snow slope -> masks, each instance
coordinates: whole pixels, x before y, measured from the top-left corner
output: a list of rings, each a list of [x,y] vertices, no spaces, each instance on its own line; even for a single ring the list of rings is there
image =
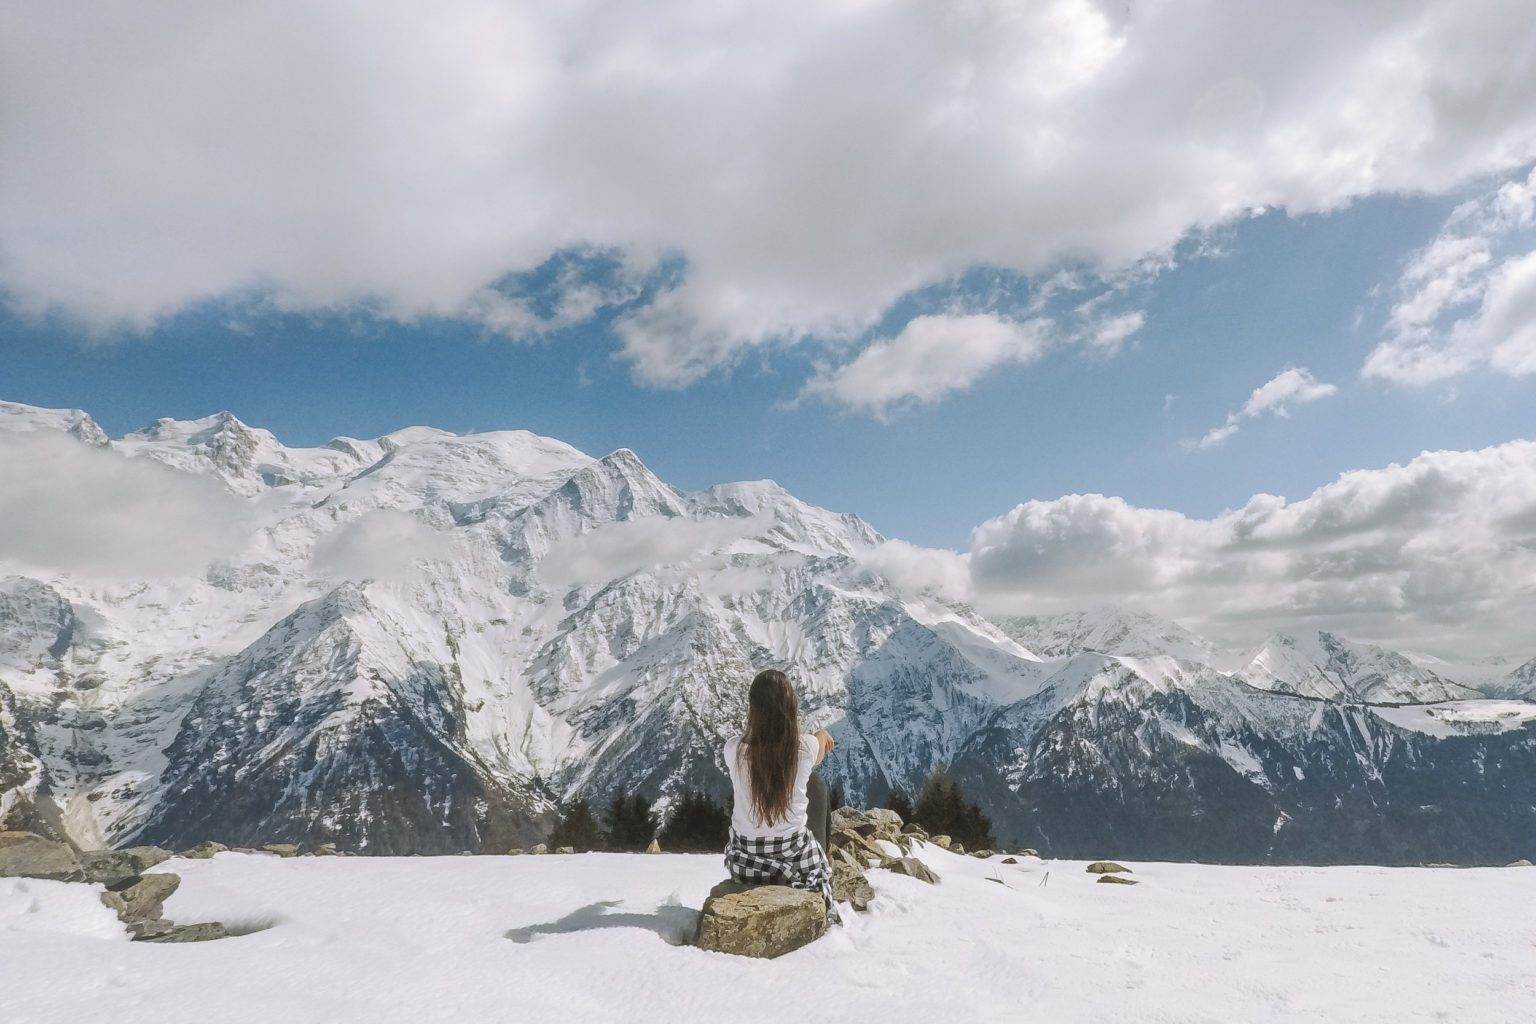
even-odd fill
[[[986,863],[931,848],[920,854],[942,877],[937,887],[875,870],[873,910],[804,949],[773,961],[754,961],[678,945],[692,930],[695,909],[722,871],[718,855],[287,859],[232,854],[165,864],[185,879],[166,907],[171,917],[271,927],[224,941],[179,947],[129,943],[86,885],[0,879],[0,964],[4,964],[6,1024],[104,1024],[108,1021],[218,1021],[228,1024],[538,1020],[648,1024],[829,1019],[856,1022],[911,1020],[1096,1022],[1298,1022],[1515,1024],[1536,1004],[1536,922],[1524,909],[1536,901],[1536,869],[1237,868],[1175,863],[1135,863],[1136,887],[1096,884],[1080,862]]]
[[[1270,637],[1234,675],[1249,685],[1268,690],[1326,699],[1380,704],[1397,703],[1427,703],[1480,697],[1479,691],[1442,678],[1400,654],[1374,645],[1353,642],[1323,630],[1298,634],[1277,633]]]

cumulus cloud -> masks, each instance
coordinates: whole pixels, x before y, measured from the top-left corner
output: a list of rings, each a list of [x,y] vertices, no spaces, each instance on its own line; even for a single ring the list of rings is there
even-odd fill
[[[1482,367],[1515,377],[1536,373],[1536,249],[1530,249],[1529,229],[1536,224],[1536,172],[1534,168],[1527,178],[1509,181],[1486,195],[1457,207],[1437,237],[1409,258],[1397,284],[1397,297],[1388,315],[1384,338],[1370,353],[1362,369],[1363,375],[1406,385],[1425,385]]]
[[[461,316],[519,335],[593,307],[591,294],[551,315],[497,297],[494,284],[564,251],[599,249],[642,267],[678,255],[687,268],[674,286],[620,312],[621,353],[644,382],[685,385],[760,343],[861,339],[905,293],[979,265],[1036,273],[1067,260],[1112,270],[1260,207],[1326,212],[1370,193],[1445,190],[1536,158],[1536,63],[1526,6],[1506,0],[1275,4],[1058,0],[940,4],[917,0],[800,4],[474,0],[123,4],[18,0],[0,12],[0,288],[20,310],[68,312],[100,328],[139,327],[212,296],[259,293],[282,309],[328,309],[362,303],[383,317]],[[1124,341],[1125,323],[1105,325],[1104,347]]]
[[[1253,391],[1242,407],[1228,414],[1223,423],[1210,429],[1201,438],[1188,446],[1194,448],[1210,448],[1222,443],[1238,432],[1244,421],[1267,415],[1288,417],[1291,406],[1310,403],[1338,393],[1335,385],[1317,381],[1310,371],[1304,367],[1292,367],[1282,371]]]
[[[22,433],[0,432],[0,562],[23,574],[69,573],[89,578],[153,578],[202,574],[211,560],[236,554],[247,535],[249,508],[212,479],[178,472],[150,460],[127,458],[112,449],[88,444],[53,429]]]
[[[1477,451],[1426,452],[1406,464],[1349,472],[1299,501],[1259,493],[1240,508],[1206,520],[1132,505],[1119,498],[1087,493],[1025,503],[975,528],[968,562],[981,606],[1000,611],[1050,612],[1107,603],[1126,603],[1187,620],[1217,636],[1248,641],[1273,628],[1308,625],[1329,628],[1366,639],[1466,650],[1529,653],[1531,608],[1536,607],[1536,441],[1521,440]]]
[[[881,575],[901,592],[912,596],[933,595],[952,601],[969,601],[972,595],[967,556],[947,550],[921,547],[904,541],[892,539],[861,552],[857,558],[863,566]]]
[[[396,581],[409,577],[421,562],[447,558],[455,552],[450,536],[404,512],[377,508],[343,525],[318,540],[312,555],[310,569],[315,575],[335,580],[365,580]]]
[[[708,519],[656,516],[609,523],[556,544],[542,558],[537,572],[542,581],[555,588],[605,582],[644,569],[681,564],[716,551],[740,539],[762,533],[773,526],[771,515],[760,515],[748,517]]]

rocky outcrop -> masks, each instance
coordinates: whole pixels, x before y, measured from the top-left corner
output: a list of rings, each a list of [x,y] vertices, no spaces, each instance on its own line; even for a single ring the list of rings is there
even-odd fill
[[[925,864],[914,857],[897,858],[885,867],[893,873],[908,876],[932,884],[937,884],[939,880],[938,876]]]
[[[181,852],[180,856],[189,859],[210,859],[218,853],[227,852],[228,847],[221,843],[210,841],[203,841]]]
[[[1085,868],[1086,872],[1094,874],[1106,874],[1127,873],[1132,870],[1115,862],[1103,861],[1097,861],[1088,864]]]
[[[843,861],[839,860],[833,864],[832,892],[834,900],[840,903],[850,903],[855,910],[860,912],[868,910],[869,904],[874,897],[874,890],[863,871]]]
[[[823,935],[828,927],[826,905],[820,893],[777,885],[746,887],[734,882],[723,882],[713,888],[702,908],[694,944],[704,949],[743,956],[771,959],[799,949]]]
[[[0,832],[0,877],[27,877],[60,881],[80,881],[85,879],[85,872],[75,851],[67,844],[50,840],[29,832]]]

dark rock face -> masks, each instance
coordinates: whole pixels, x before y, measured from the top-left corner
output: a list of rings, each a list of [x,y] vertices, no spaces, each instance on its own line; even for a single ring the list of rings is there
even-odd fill
[[[1361,707],[1249,689],[1223,680],[1191,693],[1114,688],[1056,710],[1048,693],[1000,711],[964,750],[953,771],[993,820],[995,834],[1065,858],[1089,858],[1108,850],[1125,857],[1241,863],[1502,863],[1530,852],[1536,832],[1536,725],[1497,734],[1436,737],[1395,727]]]

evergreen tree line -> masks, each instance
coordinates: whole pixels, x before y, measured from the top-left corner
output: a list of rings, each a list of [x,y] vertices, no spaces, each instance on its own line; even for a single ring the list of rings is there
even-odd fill
[[[575,800],[566,810],[547,841],[551,848],[570,847],[578,851],[640,852],[647,848],[654,837],[667,852],[715,852],[724,850],[729,832],[729,811],[705,792],[688,788],[672,804],[664,824],[651,809],[651,800],[642,794],[618,795],[611,800],[600,824],[586,800]],[[935,772],[926,780],[915,805],[904,792],[893,792],[885,805],[907,822],[916,823],[932,835],[948,835],[971,850],[996,846],[990,820],[975,803],[966,800],[960,786],[942,772]],[[839,783],[830,789],[831,807],[845,806],[843,786]]]

